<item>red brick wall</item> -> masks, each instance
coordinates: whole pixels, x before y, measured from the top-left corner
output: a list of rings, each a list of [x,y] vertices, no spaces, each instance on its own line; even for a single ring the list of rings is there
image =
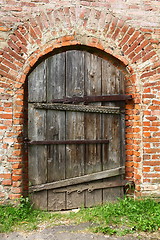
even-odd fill
[[[126,93],[133,95],[133,102],[126,104],[126,178],[135,182],[135,193],[137,196],[142,195],[147,195],[160,196],[160,57],[159,41],[160,37],[160,23],[159,18],[160,6],[160,2],[155,0],[127,0],[111,0],[83,0],[62,1],[44,0],[28,0],[24,1],[14,0],[1,0],[0,5],[1,9],[0,14],[0,92],[0,173],[0,199],[3,201],[20,197],[23,191],[27,189],[27,163],[26,154],[22,146],[22,134],[24,119],[24,89],[26,76],[39,58],[52,51],[57,48],[64,46],[79,44],[96,47],[110,54],[124,63],[128,72],[126,76]]]

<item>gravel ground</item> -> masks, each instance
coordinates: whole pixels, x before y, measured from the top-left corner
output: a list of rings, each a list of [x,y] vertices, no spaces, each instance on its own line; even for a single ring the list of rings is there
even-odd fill
[[[14,232],[7,234],[0,233],[0,240],[160,240],[160,232],[158,232],[150,234],[145,233],[129,235],[121,237],[111,236],[106,235],[89,233],[86,229],[86,228],[90,225],[85,223],[78,225],[67,225],[55,226],[53,227],[40,229],[36,231],[28,232]]]

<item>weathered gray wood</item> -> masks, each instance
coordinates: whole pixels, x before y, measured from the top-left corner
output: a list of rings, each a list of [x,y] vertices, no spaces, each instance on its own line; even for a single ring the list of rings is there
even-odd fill
[[[108,95],[105,95],[101,96],[103,95],[90,96],[76,97],[76,96],[69,98],[71,97],[66,97],[62,98],[54,99],[50,102],[55,103],[71,103],[69,104],[73,103],[75,104],[80,103],[84,103],[86,104],[96,102],[107,102],[114,101],[112,102],[119,101],[123,101],[130,100],[132,99],[132,95],[120,94],[110,94],[112,95],[106,94]]]
[[[125,113],[121,113],[120,118],[119,116],[120,126],[120,140],[121,138],[120,147],[120,166],[125,166],[126,157],[125,152]],[[120,188],[120,192],[121,196],[119,197],[123,197],[124,193],[124,189],[122,188]],[[122,182],[125,177],[125,175],[122,175],[119,177]],[[125,103],[121,103],[121,108],[125,109]]]
[[[46,61],[44,61],[38,65],[30,74],[28,77],[28,102],[45,102],[46,100]]]
[[[108,189],[103,189],[103,203],[105,203],[109,201],[114,201],[118,199],[116,198],[120,198],[124,196],[124,190],[123,186],[116,186],[118,187],[106,188]],[[106,179],[102,181],[107,185],[108,183],[108,181],[120,182],[123,183],[122,176],[125,176],[122,174],[121,176],[116,176],[109,178],[111,179]]]
[[[66,52],[66,97],[71,97],[75,96],[80,97],[84,96],[84,53],[83,51],[79,51],[74,50]]]
[[[84,95],[84,52],[80,51],[68,51],[66,54],[66,97],[70,97],[75,95],[80,97]],[[84,175],[84,145],[73,145],[66,145],[66,178],[71,178],[79,176]],[[66,112],[66,138],[75,140],[78,139],[84,139],[84,113],[76,112]],[[73,192],[72,194],[66,196],[66,205],[67,209],[70,209],[83,206],[84,204],[84,193],[80,197],[77,193]]]
[[[65,169],[66,165],[65,160],[65,145],[48,145],[48,182],[56,181],[60,180],[65,179]],[[48,110],[47,115],[47,138],[48,140],[53,139],[65,139],[65,113],[61,111],[61,112],[50,110]],[[49,190],[48,195],[48,210],[58,210],[65,209],[65,193],[61,194],[56,194]],[[59,201],[56,200],[58,199]]]
[[[65,194],[66,196],[65,192],[57,193],[56,191],[56,193],[51,190],[48,190],[48,211],[52,211],[65,210],[66,208],[66,198]]]
[[[92,96],[101,95],[101,60],[99,57],[86,52],[85,55],[85,94],[88,96]],[[102,165],[101,158],[102,160],[101,151],[101,144],[96,144],[98,145],[88,145],[86,146],[85,167],[85,173],[87,174],[97,172],[102,170]],[[85,114],[85,127],[86,125],[85,138],[87,139],[91,138],[92,139],[100,139],[101,137],[101,116],[98,114]],[[85,202],[85,206],[88,207],[98,204],[102,204],[102,190],[96,190],[93,192],[86,192]],[[90,103],[89,106],[93,106],[99,109],[101,108],[101,103]]]
[[[103,95],[108,94],[124,94],[124,78],[123,73],[112,64],[109,62],[105,60],[102,60],[102,83]]]
[[[46,60],[47,68],[47,102],[51,102],[55,98],[60,98],[64,97],[65,93],[65,53],[61,53],[51,57]],[[65,146],[63,145],[56,146],[51,145],[47,147],[48,149],[48,177],[47,182],[59,181],[60,180],[65,179],[65,170],[66,166],[65,159]],[[65,111],[54,111],[49,109],[47,112],[47,123],[46,125],[47,129],[46,134],[47,132],[47,140],[65,140]],[[48,210],[58,210],[65,209],[65,193],[57,194],[59,193],[53,193],[53,191],[48,191]]]
[[[58,180],[65,179],[65,146],[63,145],[57,145],[59,146],[52,145],[48,145],[48,182],[56,181]],[[58,139],[64,140],[65,138],[65,113],[63,112],[61,112],[49,110],[47,113],[47,140],[60,140]],[[63,125],[63,129],[62,127]]]
[[[120,166],[125,166],[126,157],[125,154],[125,113],[122,112],[119,119],[120,121],[120,137],[121,141],[120,146],[121,149],[120,154]],[[125,108],[125,103],[121,103],[121,106],[124,110]]]
[[[35,192],[34,194],[30,194],[30,199],[33,204],[33,206],[35,209],[48,210],[47,195],[47,191],[45,190],[40,192]]]
[[[120,143],[121,141],[120,136],[120,132],[119,117],[111,115],[106,117],[104,115],[103,118],[103,133],[105,137],[108,137],[109,141],[108,149],[109,153],[108,159],[107,163],[105,160],[103,163],[103,169],[109,169],[115,167],[119,167],[120,165]],[[103,145],[103,148],[105,148],[108,146]]]
[[[66,66],[65,61],[65,52],[61,53],[60,53],[48,58],[46,61],[47,69],[47,102],[51,102],[54,99],[59,98],[63,98],[65,95],[65,89],[66,85],[65,80],[65,70]]]
[[[121,168],[117,168],[103,171],[90,174],[81,176],[79,177],[71,178],[55,182],[38,185],[29,187],[30,192],[35,192],[50,189],[54,189],[56,188],[68,186],[82,183],[87,182],[103,179],[105,178],[109,178],[114,176],[121,175],[125,173],[125,167],[119,167]]]
[[[102,128],[103,136],[101,137],[109,137],[110,141],[109,145],[103,145],[102,147],[103,161],[103,168],[104,170],[116,167],[122,166],[121,162],[122,158],[121,137],[121,124],[120,126],[121,119],[120,115],[102,115]],[[112,94],[124,94],[124,83],[123,74],[110,63],[106,61],[102,60],[102,95],[105,95],[109,93]],[[118,187],[116,188],[103,190],[103,202],[114,200],[118,197],[121,197],[123,194],[123,189],[122,187]],[[114,107],[120,106],[118,102],[110,103],[104,103],[103,105],[107,106]],[[112,178],[114,181],[124,179],[121,177]],[[107,184],[108,179],[103,181]],[[107,77],[107,82],[106,79],[106,75]]]
[[[32,185],[44,183],[47,181],[47,152],[46,146],[28,146],[29,170],[28,168],[29,178],[29,184],[33,184]],[[28,102],[41,102],[46,101],[46,64],[44,60],[29,76],[28,79]],[[33,140],[45,140],[46,132],[46,111],[41,109],[38,110],[34,108],[32,104],[29,104],[28,109],[29,114],[28,115],[28,137]],[[32,202],[34,202],[35,207],[45,210],[47,209],[47,191],[37,192],[32,198]]]
[[[39,184],[44,183],[47,181],[47,150],[46,146],[40,145],[38,146],[28,146],[29,164],[29,178],[30,184],[35,185]],[[32,106],[32,104],[29,104],[29,113],[30,111],[28,122],[29,123],[28,136],[30,139],[37,140],[45,140],[46,134],[45,128],[46,122],[46,112],[43,110],[35,110]]]

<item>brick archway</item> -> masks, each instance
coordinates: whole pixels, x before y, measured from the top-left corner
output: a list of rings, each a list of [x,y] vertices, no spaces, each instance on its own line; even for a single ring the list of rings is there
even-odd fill
[[[2,87],[4,88],[2,104],[6,110],[6,114],[1,115],[5,131],[3,134],[2,146],[3,150],[2,155],[2,160],[4,167],[2,186],[11,186],[7,191],[6,197],[13,198],[19,197],[22,192],[22,149],[23,109],[23,98],[24,90],[23,85],[25,81],[27,74],[40,58],[56,49],[66,46],[84,45],[100,49],[118,59],[124,64],[128,72],[126,83],[126,94],[132,94],[134,99],[132,103],[126,106],[126,154],[127,158],[126,165],[126,177],[135,181],[137,194],[141,192],[141,188],[145,182],[149,181],[148,172],[152,175],[157,173],[150,172],[149,162],[145,162],[147,158],[148,153],[152,155],[153,159],[156,158],[154,150],[149,147],[151,135],[146,130],[150,120],[157,122],[156,112],[156,108],[147,105],[152,98],[155,98],[155,105],[158,94],[158,87],[155,91],[151,91],[152,84],[147,83],[148,76],[158,82],[158,75],[160,67],[159,59],[154,50],[153,51],[152,40],[146,39],[142,32],[129,25],[124,21],[104,12],[93,9],[82,7],[77,15],[75,9],[66,7],[50,12],[43,12],[23,24],[18,26],[10,35],[6,47],[1,51],[2,57],[0,68],[0,72],[3,82]],[[141,126],[144,121],[146,125]],[[150,131],[157,131],[155,128]]]

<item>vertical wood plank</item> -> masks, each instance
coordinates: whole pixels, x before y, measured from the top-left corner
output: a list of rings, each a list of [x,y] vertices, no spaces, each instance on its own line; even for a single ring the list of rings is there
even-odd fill
[[[39,184],[41,183],[45,183],[47,179],[46,164],[46,147],[44,146],[29,146],[29,178],[33,185]],[[38,110],[33,107],[33,104],[29,104],[28,107],[29,111],[28,122],[29,127],[28,130],[28,136],[30,140],[45,140],[46,130],[46,111],[44,110]]]
[[[66,53],[64,52],[57,54],[50,57],[46,60],[47,70],[47,101],[49,102],[56,98],[63,98],[65,95],[65,89],[66,85],[65,80],[65,73],[66,63],[65,65],[66,57],[65,58]]]
[[[103,138],[108,138],[109,142],[108,146],[104,145],[102,146],[103,162],[103,168],[104,170],[122,166],[121,162],[122,158],[121,139],[121,119],[120,115],[114,115],[112,114],[108,115],[104,114],[106,115],[102,115],[102,128]],[[110,63],[104,60],[102,60],[102,95],[109,94],[123,94],[124,92],[124,87],[123,74]],[[123,187],[116,187],[118,188],[114,188],[103,190],[103,202],[115,200],[117,198],[122,196],[123,194]],[[119,103],[112,102],[110,103],[105,103],[102,105],[111,106],[119,106]],[[122,179],[121,178],[121,176],[119,176],[111,179],[116,180]],[[109,180],[103,180],[106,182]]]
[[[86,52],[85,55],[85,94],[88,96],[92,96],[101,95],[101,60],[99,57]],[[90,145],[86,145],[85,168],[85,174],[88,174],[100,171],[102,170],[102,166],[101,145],[99,144],[88,144]],[[100,114],[93,114],[85,113],[85,138],[88,139],[100,139],[101,137],[101,118]],[[86,192],[86,200],[85,204],[87,208],[88,207],[98,204],[102,204],[102,190],[96,190],[90,193]],[[101,105],[101,103],[92,103],[89,105]]]
[[[30,146],[28,147],[29,167],[29,184],[34,185],[45,183],[47,182],[47,147],[45,146],[40,145],[38,146]],[[28,109],[29,107],[29,115],[28,124],[29,122],[28,136],[30,140],[45,140],[46,132],[46,111],[44,110],[38,110],[34,109],[32,104],[29,104]],[[40,192],[35,195],[32,199],[33,201],[36,205],[36,207],[40,207],[42,209],[46,210],[47,208],[47,191],[43,191],[45,192]],[[33,200],[36,199],[36,202]]]
[[[48,182],[51,182],[60,180],[65,179],[65,145],[48,145]],[[65,113],[60,111],[47,110],[47,140],[65,140]]]
[[[46,100],[46,61],[44,61],[38,65],[30,74],[28,77],[28,101],[31,102],[45,102]]]
[[[65,95],[65,53],[60,53],[51,57],[46,60],[47,68],[47,102],[51,102],[55,98],[63,98]],[[47,181],[50,182],[57,181],[65,179],[65,166],[66,168],[65,159],[65,145],[50,145],[48,148],[48,177]],[[47,110],[47,140],[65,140],[65,111],[61,111]],[[58,210],[65,209],[65,193],[54,193],[51,189],[48,192],[48,210]]]
[[[47,150],[46,146],[29,146],[28,150],[29,164],[29,184],[35,185],[47,182]],[[46,102],[46,61],[41,62],[30,74],[28,78],[28,102]],[[46,134],[46,110],[40,110],[34,109],[32,104],[28,104],[28,136],[30,140],[45,140]],[[47,209],[47,191],[43,191],[32,195],[32,200],[34,203],[35,207],[45,210]]]
[[[124,74],[112,64],[109,62],[103,59],[102,60],[102,87],[103,91],[102,95],[109,94],[123,94],[125,93],[124,78]]]
[[[68,51],[66,54],[66,97],[79,96],[84,96],[84,51]],[[84,145],[77,145],[66,145],[66,178],[69,178],[84,175]],[[84,113],[72,112],[66,112],[66,139],[84,139]],[[84,193],[79,194],[76,192],[67,195],[67,209],[70,209],[80,207],[84,205]]]

